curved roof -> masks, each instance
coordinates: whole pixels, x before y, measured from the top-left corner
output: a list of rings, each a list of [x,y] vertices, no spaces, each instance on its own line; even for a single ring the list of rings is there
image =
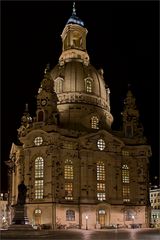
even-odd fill
[[[84,27],[84,22],[78,17],[74,14],[72,14],[72,16],[68,19],[67,24],[77,24],[83,27]]]

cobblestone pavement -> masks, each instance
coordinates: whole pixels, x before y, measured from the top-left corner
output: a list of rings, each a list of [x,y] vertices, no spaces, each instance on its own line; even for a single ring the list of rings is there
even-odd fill
[[[43,239],[48,240],[46,239],[63,240],[72,240],[70,239],[77,240],[160,240],[160,229],[139,229],[115,230],[111,230],[106,230],[58,230],[54,231],[50,230],[32,231],[11,231],[7,230],[1,231],[1,239],[8,239],[6,240],[15,239],[25,239],[34,240]]]

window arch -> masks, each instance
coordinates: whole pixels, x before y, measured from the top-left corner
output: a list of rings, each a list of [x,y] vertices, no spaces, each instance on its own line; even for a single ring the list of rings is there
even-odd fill
[[[98,127],[99,123],[99,118],[96,116],[92,116],[91,119],[91,128],[95,129],[99,129],[99,125]]]
[[[41,209],[38,208],[34,210],[34,214],[37,215],[41,215],[42,212]]]
[[[35,178],[43,178],[43,176],[44,170],[43,172],[44,168],[44,161],[42,157],[37,157],[35,160]]]
[[[75,221],[75,211],[73,210],[67,210],[66,213],[66,221]]]
[[[43,181],[44,173],[44,161],[42,157],[37,157],[35,160],[35,199],[43,199],[43,193],[44,187],[43,188],[44,183],[43,185],[44,179]]]

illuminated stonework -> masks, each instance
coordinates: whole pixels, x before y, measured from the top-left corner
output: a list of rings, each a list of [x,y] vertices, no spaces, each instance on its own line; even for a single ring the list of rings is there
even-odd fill
[[[73,13],[62,33],[62,52],[57,65],[52,70],[48,65],[44,73],[44,77],[40,84],[40,88],[37,92],[37,111],[33,119],[26,109],[21,121],[21,125],[17,132],[21,145],[12,144],[10,158],[8,162],[10,180],[9,193],[9,208],[16,204],[17,194],[17,185],[23,179],[28,189],[27,193],[26,206],[29,219],[32,224],[48,224],[55,229],[58,225],[77,226],[85,230],[87,221],[88,229],[93,229],[114,224],[118,224],[129,227],[133,222],[147,228],[149,223],[148,178],[148,160],[151,155],[151,151],[143,134],[143,129],[139,121],[139,113],[135,104],[135,99],[129,89],[126,97],[122,114],[123,125],[120,131],[114,131],[110,128],[113,121],[110,109],[109,89],[104,78],[102,69],[97,70],[91,65],[86,46],[86,40],[87,30],[84,26],[83,21],[76,17],[75,6]]]

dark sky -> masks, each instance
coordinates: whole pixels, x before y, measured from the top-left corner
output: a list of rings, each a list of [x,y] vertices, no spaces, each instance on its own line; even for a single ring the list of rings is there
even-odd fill
[[[139,109],[146,136],[151,147],[153,155],[150,161],[150,172],[151,178],[159,173],[159,99],[158,56],[159,50],[158,1],[114,2],[97,1],[83,2],[76,2],[77,15],[83,20],[88,31],[87,40],[87,49],[90,56],[91,64],[98,68],[103,68],[104,72],[105,82],[109,85],[111,93],[111,111],[114,117],[113,129],[119,127],[120,123],[120,113],[123,108],[123,100],[126,94],[128,82],[130,83],[134,94],[137,100],[137,105]],[[9,159],[9,153],[12,142],[16,140],[17,129],[20,125],[20,119],[24,110],[25,103],[28,102],[31,114],[35,114],[36,100],[35,96],[42,80],[44,68],[49,61],[52,67],[57,64],[61,51],[61,34],[66,23],[72,12],[72,2],[52,1],[47,2],[43,1],[39,1],[35,2],[31,1],[27,2],[22,1],[12,2],[1,2],[2,24],[1,38],[2,62],[1,87],[2,91],[1,118],[1,131],[2,181],[2,190],[6,190],[7,182],[6,167],[3,162]]]

